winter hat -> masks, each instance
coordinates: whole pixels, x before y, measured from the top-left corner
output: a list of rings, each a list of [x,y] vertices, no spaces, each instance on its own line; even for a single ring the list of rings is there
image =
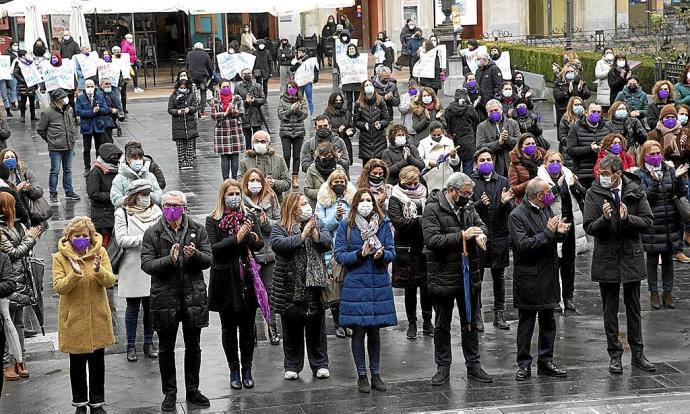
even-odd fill
[[[662,121],[664,117],[668,115],[675,115],[677,118],[677,111],[674,105],[672,104],[666,104],[661,110],[659,118]]]
[[[52,101],[57,101],[63,98],[68,96],[66,92],[61,88],[59,88],[50,92],[50,97]]]
[[[130,195],[135,194],[140,192],[147,193],[151,193],[151,184],[146,180],[142,179],[132,180],[127,189],[125,197],[129,197]]]

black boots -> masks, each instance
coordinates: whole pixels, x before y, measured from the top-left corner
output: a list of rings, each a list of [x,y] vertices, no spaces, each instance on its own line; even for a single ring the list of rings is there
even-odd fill
[[[138,356],[136,350],[137,349],[133,346],[131,347],[127,347],[127,354],[126,356],[128,361],[131,362],[135,362],[138,360]]]
[[[232,389],[237,390],[241,390],[242,388],[242,384],[239,370],[232,370],[231,368],[230,376],[231,382],[230,380],[230,385]]]
[[[642,352],[634,353],[632,357],[631,364],[632,366],[642,370],[651,372],[656,371],[655,365],[649,361],[647,359]]]
[[[408,329],[406,335],[408,340],[409,339],[416,339],[417,333],[417,326],[416,321],[414,322],[410,321],[408,325]]]
[[[6,108],[6,111],[7,117],[12,117],[14,116],[11,111],[10,108]]]
[[[431,385],[434,386],[438,386],[446,384],[449,380],[449,368],[447,367],[443,367],[439,366],[437,369],[437,373],[432,377],[431,381]]]
[[[251,367],[247,368],[242,368],[242,384],[244,388],[249,389],[253,388],[254,386],[254,381],[252,377]]]
[[[504,311],[495,311],[494,314],[494,318],[493,325],[499,329],[504,330],[508,330],[511,328],[505,320]]]
[[[432,322],[431,323],[432,317],[432,312],[430,311],[422,311],[423,321],[423,334],[429,336],[433,337],[434,335],[434,326]]]
[[[364,376],[359,376],[357,381],[358,391],[362,393],[370,393],[371,389],[368,378],[365,374]]]

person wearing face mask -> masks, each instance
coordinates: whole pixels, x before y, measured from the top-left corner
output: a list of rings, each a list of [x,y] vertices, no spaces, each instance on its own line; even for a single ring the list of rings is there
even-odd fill
[[[242,52],[248,52],[253,53],[255,50],[255,46],[257,43],[257,39],[251,31],[249,25],[244,25],[242,29],[241,37],[240,42],[240,47]]]
[[[336,24],[335,19],[333,15],[329,15],[326,23],[323,27],[322,29],[321,36],[323,38],[329,38],[333,37],[336,33]]]
[[[326,141],[318,144],[314,153],[314,159],[307,169],[304,180],[304,193],[309,199],[312,208],[316,207],[318,192],[323,184],[333,172],[337,170],[345,172],[345,170],[337,161],[337,147],[330,142]]]
[[[444,113],[444,117],[447,123],[447,127],[448,135],[453,138],[454,144],[458,149],[458,153],[461,159],[462,167],[462,171],[467,175],[471,175],[473,168],[473,156],[476,149],[476,143],[475,132],[480,122],[479,116],[468,95],[466,90],[462,88],[458,88],[455,92],[454,99],[447,107]]]
[[[310,56],[308,49],[304,47],[300,47],[297,51],[294,59],[290,68],[290,73],[299,87],[300,93],[306,98],[308,105],[310,118],[314,119],[315,111],[313,95],[313,84],[318,82],[319,76],[319,67],[318,58]]]
[[[125,151],[124,158],[120,160],[117,176],[113,179],[110,194],[110,200],[115,208],[121,207],[125,198],[126,190],[131,182],[138,179],[143,179],[148,181],[151,185],[151,198],[155,204],[160,206],[163,193],[154,174],[150,172],[151,161],[144,158],[144,152],[141,147],[131,146],[127,146]]]
[[[375,196],[375,200],[385,214],[387,210],[388,202],[392,192],[393,186],[387,183],[389,175],[388,167],[384,161],[380,159],[371,159],[364,165],[361,173],[356,183],[357,189],[365,188],[369,189]]]
[[[118,81],[118,86],[112,88],[119,93],[120,97],[120,101],[123,109],[124,114],[128,114],[127,103],[127,88],[130,78],[130,72],[123,68],[121,71],[120,79]],[[116,46],[111,47],[112,64],[119,66],[123,66],[121,61],[122,55],[120,46]],[[179,81],[179,73],[178,77],[177,81]]]
[[[621,159],[624,171],[629,171],[630,169],[635,167],[635,161],[632,155],[627,152],[628,148],[628,142],[622,134],[616,132],[612,132],[604,137],[601,141],[601,147],[597,161],[594,167],[594,173],[595,177],[599,177],[598,169],[600,161],[605,157],[609,155],[613,155],[618,157]]]
[[[477,112],[480,118],[480,122],[485,120],[487,118],[487,114],[485,106],[482,102],[481,91],[477,82],[474,74],[470,73],[466,76],[465,82],[462,87],[468,91],[467,92],[470,102]]]
[[[240,71],[242,81],[235,86],[234,93],[243,99],[245,110],[242,119],[242,126],[245,138],[246,147],[251,148],[251,138],[254,133],[261,129],[262,123],[265,123],[262,113],[262,108],[267,102],[266,97],[263,93],[262,87],[254,82],[250,69],[245,68]]]
[[[285,37],[280,40],[280,45],[277,52],[280,75],[280,90],[285,90],[288,80],[290,80],[290,67],[292,66],[292,62],[295,57],[295,49]],[[329,57],[329,64],[332,65],[332,58]],[[331,52],[330,56],[332,55],[332,50]]]
[[[559,312],[565,311],[572,312],[576,311],[574,303],[575,255],[584,253],[590,250],[586,234],[583,227],[583,220],[582,207],[585,199],[586,191],[579,182],[577,178],[570,169],[564,166],[564,157],[556,151],[548,151],[544,157],[544,163],[538,169],[537,177],[548,183],[555,198],[549,208],[554,216],[559,216],[572,225],[566,234],[564,240],[558,244],[557,248],[563,300],[563,309],[559,302],[554,309]]]
[[[572,161],[569,156],[565,152],[565,146],[568,134],[572,125],[576,123],[585,112],[584,101],[579,97],[571,97],[568,102],[565,112],[558,126],[557,136],[559,144],[559,152],[564,155],[565,159],[566,165],[572,166]]]
[[[359,96],[354,108],[354,124],[360,132],[359,139],[359,157],[362,161],[363,165],[369,160],[373,158],[380,158],[387,145],[387,141],[385,135],[385,130],[391,120],[391,114],[388,109],[385,98],[376,93],[374,84],[368,80],[361,83]]]
[[[84,93],[77,98],[76,105],[76,113],[80,118],[80,129],[83,139],[83,146],[84,176],[86,176],[91,168],[91,145],[92,139],[95,143],[95,150],[97,155],[99,147],[105,142],[106,136],[105,131],[111,112],[111,108],[107,106],[104,95],[101,91],[96,89],[95,84],[91,79],[85,81]]]
[[[342,83],[343,78],[341,76],[341,91],[346,95],[347,111],[352,113],[354,102],[358,100],[361,92],[361,82],[353,82],[345,84]],[[355,63],[359,61],[360,55],[356,45],[351,43],[347,45],[346,53],[346,57],[339,56],[337,60],[344,60],[347,62]],[[343,38],[344,34],[341,34],[341,39]],[[361,80],[366,81],[366,77]]]
[[[615,101],[625,102],[631,117],[639,118],[641,121],[646,122],[645,119],[647,115],[647,110],[649,105],[649,101],[646,93],[641,88],[639,78],[634,75],[627,80],[627,84],[623,88],[623,89],[616,97]]]
[[[303,148],[303,143],[306,133],[305,124],[305,120],[308,116],[306,101],[300,92],[300,89],[295,81],[289,81],[286,88],[280,98],[278,109],[278,117],[280,121],[280,129],[279,133],[285,158],[286,164],[289,164],[292,160],[292,175],[295,182],[299,173],[300,163],[300,155]],[[332,134],[329,128],[328,133]]]
[[[209,55],[205,51],[201,42],[196,42],[192,50],[186,55],[186,68],[189,79],[199,91],[200,100],[199,105],[199,118],[206,118],[206,92],[208,80],[212,77],[214,72],[213,63]]]
[[[370,79],[373,85],[376,93],[381,96],[386,104],[389,113],[389,117],[392,121],[394,113],[393,112],[394,108],[400,104],[400,97],[397,85],[397,80],[391,77],[391,69],[385,65],[379,65],[375,71],[377,73]]]
[[[597,63],[595,67],[595,82],[597,85],[597,89],[596,102],[601,105],[604,111],[608,111],[611,104],[611,94],[607,76],[615,64],[615,56],[612,48],[606,48],[601,59]]]
[[[127,336],[127,350],[126,357],[128,361],[133,362],[139,360],[135,347],[139,310],[143,308],[143,327],[144,339],[143,352],[149,358],[154,359],[158,358],[158,351],[153,342],[153,329],[151,325],[150,308],[151,276],[141,270],[141,253],[143,236],[146,230],[159,222],[162,215],[161,209],[150,200],[151,187],[148,181],[139,179],[133,181],[129,184],[123,206],[117,209],[114,214],[114,236],[119,246],[123,251],[119,266],[121,270],[118,275],[118,296],[126,299],[125,320],[125,325]]]
[[[197,128],[197,119],[196,115],[199,109],[197,98],[191,92],[191,81],[182,80],[175,85],[173,93],[170,95],[168,103],[168,113],[172,118],[172,140],[176,143],[178,167],[181,170],[186,170],[193,169],[196,158],[196,140],[199,136]]]
[[[412,117],[412,127],[415,131],[413,143],[417,146],[424,139],[428,137],[431,123],[438,122],[445,128],[446,124],[444,107],[433,90],[425,87],[420,89],[411,105]]]
[[[124,120],[124,114],[120,99],[120,94],[112,84],[111,78],[103,77],[100,82],[98,91],[103,94],[106,106],[109,108],[110,112],[109,116],[104,117],[105,125],[105,133],[104,142],[113,142],[112,131],[120,128],[118,122]]]
[[[245,151],[245,141],[241,124],[241,118],[244,112],[244,105],[240,96],[232,93],[230,81],[222,79],[219,84],[219,93],[214,98],[211,103],[211,117],[216,123],[214,130],[214,152],[220,155],[221,161],[221,173],[224,181],[229,178],[237,179],[239,164],[240,153]]]
[[[488,114],[488,118],[477,126],[477,146],[482,147],[486,146],[494,152],[494,169],[500,175],[507,176],[510,159],[509,153],[514,149],[521,134],[518,123],[514,120],[503,116],[501,103],[494,99],[487,103],[486,108]]]
[[[467,59],[467,54],[462,47],[462,42],[458,43],[458,48],[459,52],[458,52],[462,59],[463,71],[463,75],[467,78],[468,75],[472,74]],[[467,42],[467,50],[470,52],[474,52],[479,46],[479,42],[475,39],[469,39]]]
[[[342,25],[343,29],[343,30],[347,30],[351,35],[354,35],[355,31],[355,27],[354,26],[350,21],[348,16],[344,15],[340,15],[339,18],[339,25]]]
[[[654,140],[662,145],[662,154],[665,160],[673,162],[674,166],[677,168],[690,160],[690,143],[688,139],[690,136],[690,130],[679,123],[676,108],[672,105],[667,105],[661,109],[660,115],[660,119],[648,135],[648,140]]]
[[[612,132],[610,126],[603,121],[601,115],[601,106],[595,103],[590,103],[587,110],[586,114],[577,121],[571,128],[567,136],[565,148],[568,154],[573,160],[572,170],[574,174],[578,176],[580,182],[585,188],[589,188],[595,179],[594,173],[594,169],[601,147],[600,143],[608,134]]]
[[[0,160],[6,169],[0,168],[0,177],[8,186],[3,189],[8,190],[13,189],[18,197],[16,203],[17,216],[25,222],[27,226],[30,225],[35,226],[41,224],[44,230],[48,228],[46,220],[53,214],[48,212],[48,218],[44,213],[36,214],[32,211],[27,211],[26,207],[37,200],[43,198],[43,189],[34,173],[27,163],[19,159],[17,151],[11,148],[7,148],[0,151]]]
[[[608,74],[608,81],[610,92],[610,102],[613,103],[618,95],[623,89],[633,75],[633,73],[624,54],[619,54],[614,57],[614,62]]]
[[[317,379],[324,379],[330,377],[325,328],[325,312],[321,297],[327,285],[327,274],[322,254],[331,248],[332,238],[322,221],[316,218],[306,196],[298,192],[290,192],[282,203],[280,224],[274,226],[271,233],[270,244],[277,260],[273,280],[272,310],[281,316],[282,325],[285,379],[292,381],[297,380],[304,365],[305,341],[310,370]]]
[[[265,96],[268,96],[268,83],[272,75],[272,70],[273,58],[269,49],[268,51],[266,41],[262,40],[257,41],[257,49],[253,52],[256,57],[253,69],[253,76],[255,77],[257,84],[261,85]]]
[[[409,57],[409,63],[410,77],[414,76],[413,75],[413,69],[415,64],[419,59],[419,50],[423,45],[425,40],[423,36],[422,31],[419,27],[415,27],[411,37],[406,43],[407,53]]]
[[[410,66],[410,57],[409,53],[408,44],[412,37],[416,29],[416,22],[412,19],[407,19],[405,24],[402,28],[400,32],[401,54],[396,61],[396,70],[401,70],[403,66]]]
[[[666,308],[674,309],[673,290],[674,271],[673,266],[673,256],[675,252],[683,252],[682,230],[679,213],[674,202],[674,198],[686,196],[685,183],[682,177],[688,170],[688,164],[684,164],[676,169],[669,163],[664,162],[661,145],[655,141],[649,141],[642,145],[638,154],[637,164],[639,168],[635,172],[641,179],[653,216],[652,227],[646,232],[642,233],[642,244],[646,254],[647,283],[650,294],[650,304],[653,310],[659,309],[662,305]],[[658,269],[661,264],[663,289],[658,289]]]
[[[678,81],[674,86],[676,98],[676,103],[680,105],[690,105],[690,64],[685,67],[685,71],[680,75]]]
[[[19,107],[21,116],[20,121],[25,123],[26,104],[28,99],[29,104],[31,121],[37,121],[38,119],[35,112],[35,99],[36,85],[28,86],[23,72],[31,67],[36,68],[36,65],[27,53],[28,51],[20,49],[17,53],[18,56],[13,68],[12,75],[16,81],[16,90],[19,100]]]
[[[423,323],[422,327],[424,336],[434,336],[434,327],[432,321],[432,305],[427,286],[427,270],[422,229],[422,216],[427,196],[427,189],[420,181],[420,170],[414,166],[406,166],[400,172],[400,181],[393,188],[387,214],[396,232],[395,243],[396,258],[393,263],[392,280],[392,286],[396,288],[403,288],[405,293],[405,310],[408,322],[407,339],[415,339],[417,335],[417,293],[419,289]]]
[[[90,46],[81,46],[81,53],[73,57],[77,81],[77,91],[84,91],[85,87],[85,82],[88,78],[95,83],[93,84],[98,84],[98,75],[97,71],[92,77],[86,77],[83,72],[81,66],[83,61],[90,60],[97,65],[98,63],[98,57],[90,54],[92,53]]]
[[[609,121],[607,121],[607,125],[611,128],[612,132],[620,133],[628,142],[628,146],[635,149],[647,140],[647,133],[640,119],[632,117],[630,117],[625,103],[617,101],[612,104],[609,110]],[[630,165],[635,164],[632,161]]]
[[[375,63],[374,72],[380,65],[387,67],[392,73],[393,67],[393,62],[395,58],[396,52],[394,43],[390,39],[385,32],[378,32],[377,39],[371,49],[371,54],[375,56]]]
[[[397,185],[399,180],[399,175],[402,169],[411,166],[415,166],[421,171],[426,166],[419,153],[417,147],[411,144],[406,128],[403,125],[397,124],[388,129],[388,148],[382,153],[382,159],[388,167],[388,176],[387,183],[391,185]]]
[[[688,105],[682,104],[678,106],[677,111],[678,116],[677,118],[681,125],[686,128],[688,127],[688,118],[690,114],[690,108]]]
[[[400,102],[398,107],[401,117],[400,123],[406,127],[410,135],[417,134],[413,127],[413,120],[412,104],[420,90],[417,80],[413,78],[409,78],[407,85],[407,91],[400,95]]]
[[[13,117],[11,110],[18,110],[18,102],[16,90],[17,82],[15,78],[11,76],[11,79],[4,80],[0,80],[0,93],[2,97],[4,106],[8,117]],[[18,45],[14,40],[10,40],[7,48],[2,54],[6,56],[10,56],[10,64],[12,64],[17,57],[17,52],[19,49]]]
[[[474,181],[463,173],[457,172],[448,177],[441,191],[431,192],[423,212],[422,227],[426,249],[428,286],[436,316],[434,334],[434,354],[437,370],[431,381],[431,386],[440,386],[449,382],[452,355],[450,334],[454,308],[456,303],[460,315],[462,346],[468,380],[483,383],[492,383],[494,378],[481,368],[477,324],[479,297],[478,286],[481,280],[478,249],[486,250],[488,229],[475,210],[472,201]],[[463,253],[467,254],[469,274],[463,272]],[[472,288],[468,292],[465,288],[466,277]],[[467,300],[471,314],[467,313]]]
[[[513,273],[514,285],[513,305],[518,309],[517,358],[518,370],[515,377],[515,381],[528,381],[531,377],[531,364],[533,360],[530,349],[537,316],[539,320],[538,374],[547,376],[562,378],[567,376],[567,371],[557,366],[553,361],[554,346],[556,335],[555,307],[560,301],[560,289],[558,275],[558,265],[557,244],[564,239],[572,224],[563,217],[556,216],[549,207],[553,204],[555,196],[547,182],[539,178],[531,179],[525,189],[526,201],[516,208],[509,216],[509,226],[514,256],[514,269]]]
[[[586,83],[579,75],[579,71],[575,65],[571,64],[566,64],[554,83],[553,93],[554,103],[556,111],[556,124],[559,125],[561,119],[567,108],[567,105],[571,97],[580,97],[583,101],[589,99],[591,95]]]
[[[420,73],[419,82],[421,86],[432,88],[436,94],[443,87],[443,83],[446,77],[446,73],[442,66],[445,66],[445,62],[441,62],[441,57],[437,48],[438,43],[435,35],[431,35],[429,40],[424,41],[423,45],[418,50],[418,55],[420,59],[424,56],[434,56],[434,68],[433,77],[423,77]]]
[[[650,127],[647,129],[652,129],[656,125],[659,120],[659,115],[661,110],[665,105],[672,104],[676,105],[675,96],[675,90],[672,83],[666,80],[660,80],[654,84],[652,91],[652,98],[648,106],[646,116],[646,124]]]
[[[519,71],[514,71],[513,81],[512,79],[513,92],[517,99],[522,98],[526,100],[528,104],[529,109],[533,110],[534,108],[532,100],[532,90],[524,81],[524,74]]]
[[[420,141],[418,148],[420,158],[425,162],[425,173],[424,178],[426,182],[429,192],[442,188],[447,178],[460,168],[460,158],[454,145],[453,140],[446,135],[443,125],[438,122],[432,122],[429,128],[430,132],[429,136]]]
[[[246,171],[253,168],[259,169],[263,173],[266,178],[267,183],[277,195],[279,201],[283,200],[283,194],[291,189],[291,182],[286,163],[282,155],[278,154],[271,144],[271,138],[266,131],[258,131],[253,135],[252,142],[253,149],[246,150],[245,156],[240,162],[238,174],[238,179],[242,179]]]
[[[546,152],[545,148],[538,147],[536,138],[530,133],[523,133],[518,140],[516,146],[510,153],[510,162],[507,176],[511,189],[515,196],[516,204],[520,204],[525,193],[525,189],[531,179],[536,178],[538,167],[542,164],[544,155]]]
[[[355,186],[350,182],[346,174],[342,171],[337,171],[333,172],[319,190],[317,197],[317,201],[315,214],[318,219],[323,222],[330,235],[334,240],[340,222],[346,220],[351,207],[353,198],[357,190]],[[350,328],[346,329],[339,326],[339,311],[340,303],[339,300],[330,303],[330,309],[335,328],[337,338],[344,338],[353,334]],[[332,266],[333,256],[333,251],[332,249],[324,253],[324,259],[329,277],[333,277],[333,270]],[[339,283],[341,290],[342,288],[342,282]]]
[[[50,160],[49,187],[51,203],[58,203],[57,188],[59,169],[64,168],[63,186],[66,199],[77,201],[81,199],[73,190],[72,184],[71,165],[74,156],[75,136],[74,130],[75,124],[73,111],[69,106],[69,99],[66,92],[60,88],[50,92],[52,105],[41,113],[41,117],[37,127],[37,133],[48,145]]]
[[[537,113],[532,112],[529,108],[529,102],[523,98],[518,98],[513,103],[513,108],[510,109],[511,117],[518,123],[521,133],[530,133],[536,137],[538,147],[549,150],[551,145],[542,135],[543,131],[540,124],[541,116]]]
[[[45,43],[42,38],[39,38],[34,42],[31,53],[32,58],[36,65],[39,73],[42,73],[43,64],[50,58],[50,53],[46,47]],[[40,100],[38,94],[35,94],[34,96],[36,107],[40,107]],[[45,93],[45,91],[41,89],[41,93]]]
[[[640,179],[637,175],[623,171],[621,159],[614,156],[607,156],[600,162],[599,169],[600,175],[587,192],[585,202],[583,223],[586,233],[595,239],[590,271],[592,282],[598,282],[602,300],[603,318],[607,341],[607,350],[610,358],[609,371],[614,374],[623,374],[622,356],[624,351],[620,338],[618,316],[621,284],[626,311],[627,341],[632,354],[631,366],[646,371],[656,371],[655,365],[646,359],[644,352],[641,317],[640,292],[641,281],[647,277],[641,234],[649,232],[652,227],[654,216]]]
[[[209,301],[207,297],[207,288],[202,271],[211,267],[214,261],[213,252],[205,226],[194,221],[187,213],[187,200],[185,194],[179,191],[169,191],[162,197],[163,217],[145,231],[142,242],[141,261],[141,269],[151,276],[151,295],[150,300],[152,327],[156,331],[159,341],[159,364],[164,400],[161,405],[162,411],[175,411],[177,392],[175,357],[175,345],[181,322],[185,345],[185,356],[184,373],[187,403],[199,407],[210,407],[209,400],[199,390],[199,374],[201,363],[200,337],[202,328],[209,325]]]
[[[342,220],[338,228],[334,245],[334,259],[346,269],[341,295],[339,321],[340,326],[352,328],[352,353],[358,376],[357,384],[359,392],[368,393],[373,389],[382,392],[388,388],[380,375],[380,328],[397,325],[397,320],[391,284],[387,269],[389,264],[395,260],[396,254],[390,220],[385,215],[374,199],[374,194],[367,189],[359,189],[354,195],[351,209],[346,220]],[[367,351],[369,358],[369,371],[366,366],[365,335],[367,339]],[[371,385],[368,376],[368,370],[371,374]]]
[[[345,108],[345,96],[340,92],[333,92],[329,97],[327,106],[323,114],[329,119],[331,126],[331,131],[344,141],[347,150],[350,166],[353,162],[352,141],[356,131],[351,112],[348,112]]]
[[[230,387],[235,390],[254,388],[252,366],[255,343],[255,324],[256,312],[263,295],[267,305],[268,298],[266,290],[256,289],[256,281],[261,281],[255,255],[264,248],[265,244],[257,217],[244,203],[240,183],[235,180],[225,180],[220,187],[217,204],[213,211],[206,219],[205,225],[213,255],[213,263],[209,280],[209,311],[218,312],[221,320],[222,342],[230,372]]]
[[[272,228],[280,222],[280,203],[277,196],[270,186],[261,170],[254,168],[246,171],[241,180],[241,186],[243,198],[243,204],[252,211],[260,231],[259,235],[264,242],[264,247],[254,253],[255,259],[260,266],[260,277],[266,289],[269,299],[272,295],[273,289],[273,276],[275,265],[275,257],[268,242]],[[268,337],[271,345],[277,345],[281,342],[276,323],[276,318],[271,313],[271,320],[267,321]]]
[[[60,45],[59,52],[60,56],[64,59],[72,59],[76,55],[80,55],[81,51],[79,44],[74,40],[68,30],[63,31],[62,41]]]
[[[491,58],[488,54],[479,54],[477,57],[479,64],[474,76],[481,98],[481,105],[485,107],[489,100],[493,99],[501,93],[501,86],[504,82],[502,73],[500,69]]]
[[[134,37],[131,33],[127,33],[121,42],[120,46],[122,53],[129,54],[132,75],[133,84],[135,93],[140,93],[144,91],[143,89],[138,87],[138,74],[139,62],[137,58],[136,46],[134,43]]]
[[[122,151],[115,145],[111,143],[105,143],[98,149],[98,156],[92,168],[86,178],[86,189],[91,204],[90,215],[96,229],[103,237],[103,244],[107,247],[113,232],[114,222],[114,215],[115,209],[110,198],[110,194],[114,179],[117,175],[119,166],[119,161],[122,155]]]
[[[104,354],[105,348],[115,343],[112,325],[112,317],[108,302],[106,290],[114,285],[116,281],[106,249],[102,246],[102,237],[96,231],[90,219],[85,216],[78,216],[69,221],[63,231],[63,237],[58,241],[57,252],[53,256],[52,272],[53,288],[59,297],[58,323],[59,347],[61,352],[69,354],[72,405],[77,408],[76,412],[85,414],[89,405],[92,413],[105,414],[105,365]],[[89,374],[87,383],[87,364]]]

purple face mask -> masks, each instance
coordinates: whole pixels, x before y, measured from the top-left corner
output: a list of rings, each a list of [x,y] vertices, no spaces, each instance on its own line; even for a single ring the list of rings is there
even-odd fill
[[[477,84],[478,83],[474,80],[472,80],[467,82],[467,86],[472,89],[476,88]]]
[[[618,155],[623,151],[623,147],[621,144],[615,143],[610,146],[610,152],[613,154]]]
[[[85,252],[88,247],[90,243],[90,239],[88,238],[76,238],[78,239],[73,239],[72,238],[71,243],[74,249],[75,250],[79,252]]]
[[[164,207],[163,210],[163,215],[166,219],[167,220],[172,222],[176,221],[181,218],[184,212],[184,208],[180,206],[176,207]]]
[[[287,90],[288,95],[291,96],[296,96],[297,94],[298,89],[293,87],[288,87]]]
[[[677,123],[677,120],[674,118],[667,118],[669,119],[664,119],[663,122],[662,122],[665,127],[670,129],[675,127]]]
[[[556,162],[548,164],[547,169],[550,175],[556,176],[560,175],[562,168],[562,166],[560,162]]]
[[[523,148],[523,151],[527,156],[532,157],[536,152],[536,146],[534,145],[528,145]]]
[[[661,154],[657,154],[651,155],[645,155],[644,159],[646,163],[655,167],[661,166],[662,158]]]
[[[417,89],[415,88],[410,88],[408,91],[409,95],[414,96],[417,94]]]
[[[670,93],[669,92],[668,90],[660,90],[658,93],[659,98],[663,100],[667,99],[668,98]]]
[[[601,119],[601,114],[596,112],[595,112],[588,114],[587,119],[588,121],[593,124],[598,124]]]
[[[543,201],[546,207],[550,207],[553,203],[554,202],[556,197],[553,193],[549,191],[550,192],[545,193]]]
[[[518,106],[516,109],[516,111],[519,116],[523,116],[527,115],[528,111],[527,107],[522,106]]]
[[[493,167],[493,163],[491,162],[484,162],[480,164],[479,163],[478,170],[482,175],[486,176],[492,174],[494,168]]]
[[[499,122],[502,118],[502,113],[499,111],[496,111],[489,113],[489,118],[491,122]]]

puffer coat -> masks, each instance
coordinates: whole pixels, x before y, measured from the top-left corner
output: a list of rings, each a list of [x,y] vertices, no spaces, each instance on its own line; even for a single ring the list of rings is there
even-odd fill
[[[235,92],[237,95],[241,96],[244,102],[244,107],[245,111],[242,120],[242,124],[243,128],[256,127],[260,127],[262,122],[261,112],[261,107],[267,102],[263,92],[262,86],[252,82],[243,81],[237,84]],[[250,95],[255,99],[249,103],[247,100],[248,95]]]
[[[681,232],[680,216],[674,201],[674,197],[681,197],[688,194],[684,181],[675,176],[675,168],[663,162],[661,168],[662,177],[658,181],[652,178],[650,171],[645,168],[638,169],[634,172],[639,177],[653,215],[652,227],[646,232],[642,233],[642,242],[645,252],[656,253],[665,253],[682,251],[683,247]]]
[[[395,185],[398,184],[400,171],[405,167],[412,165],[417,167],[421,171],[425,168],[425,163],[419,153],[418,147],[412,145],[408,142],[403,147],[399,147],[394,144],[390,144],[386,150],[382,153],[382,159],[388,167],[388,174],[389,172],[387,183],[391,185]],[[403,150],[405,147],[409,150],[410,154],[407,158],[403,157]]]
[[[462,160],[467,160],[472,158],[476,148],[476,137],[475,132],[480,122],[479,117],[466,92],[457,89],[455,95],[455,100],[448,105],[444,113],[444,117],[447,124],[447,134],[453,139],[455,147],[460,147],[457,152]],[[459,98],[465,100],[461,106],[458,102]]]
[[[424,250],[424,241],[422,229],[422,208],[418,208],[417,217],[409,218],[404,216],[405,205],[395,195],[389,198],[387,214],[395,231],[395,249],[396,255],[393,264],[392,286],[396,288],[404,288],[422,286],[427,286],[427,265]]]
[[[366,99],[363,105],[357,102],[354,107],[354,120],[355,126],[360,130],[359,141],[359,159],[366,160],[374,158],[381,158],[383,152],[388,145],[385,133],[386,128],[391,120],[387,106],[385,102],[382,98],[376,99],[376,93],[372,99]],[[374,125],[376,121],[380,121],[380,128],[376,129]],[[367,131],[365,125],[368,125],[369,129]]]
[[[373,254],[366,257],[361,256],[361,250],[364,243],[358,226],[349,228],[349,241],[347,240],[348,224],[346,220],[341,221],[337,232],[334,247],[335,260],[345,267],[345,276],[341,292],[339,316],[339,326],[346,327],[384,327],[397,325],[397,320],[392,288],[388,272],[388,264],[395,260],[396,255],[390,221],[385,217],[380,224],[376,235],[384,250],[383,255],[378,259],[374,259]]]
[[[9,256],[13,270],[13,275],[16,287],[15,292],[9,299],[14,302],[18,302],[21,296],[25,296],[30,294],[31,284],[31,275],[28,269],[29,264],[27,259],[36,243],[37,240],[27,234],[26,233],[22,224],[16,220],[14,229],[9,227],[4,216],[0,216],[0,232],[2,236],[0,240],[0,252],[4,253]]]
[[[172,141],[193,139],[198,137],[196,114],[198,110],[198,103],[193,93],[188,93],[184,95],[180,95],[174,93],[169,97],[168,108],[168,112],[172,117]],[[189,108],[189,112],[185,114],[178,114],[178,110]]]
[[[103,157],[109,159],[115,154],[123,154],[114,144],[105,143],[100,147],[99,152],[101,154],[88,174],[86,180],[86,186],[88,195],[91,202],[91,218],[96,229],[112,228],[114,225],[114,215],[115,209],[111,201],[110,195],[113,182],[118,172],[118,165],[114,165],[103,162]]]
[[[288,95],[284,93],[280,96],[280,100],[278,106],[278,117],[280,121],[280,129],[279,136],[282,138],[290,138],[292,139],[306,136],[304,121],[308,115],[308,111],[306,106],[306,102],[304,98],[300,99]],[[299,101],[297,108],[293,109],[293,104]]]
[[[588,122],[586,117],[582,117],[579,121],[572,126],[569,132],[566,143],[566,152],[572,159],[573,165],[572,170],[575,175],[577,175],[584,187],[588,188],[594,180],[594,167],[598,157],[598,153],[592,150],[591,144],[595,143],[599,144],[606,135],[612,132],[609,125],[602,121],[599,122],[596,127],[592,127]]]
[[[205,228],[184,215],[182,219],[183,231],[179,244],[186,246],[194,242],[197,252],[187,259],[181,250],[176,264],[170,257],[170,249],[176,243],[164,228],[164,217],[145,232],[142,243],[141,262],[141,269],[151,276],[150,314],[154,330],[164,330],[177,329],[179,320],[186,317],[191,327],[200,328],[208,326],[209,313],[206,285],[202,271],[211,267],[213,260],[211,247]]]

